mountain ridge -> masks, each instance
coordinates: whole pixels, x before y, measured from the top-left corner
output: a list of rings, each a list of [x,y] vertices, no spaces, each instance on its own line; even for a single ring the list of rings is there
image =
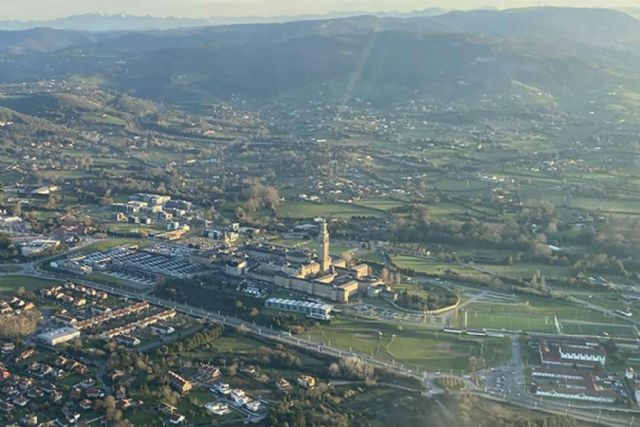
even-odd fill
[[[240,100],[260,104],[286,99],[304,103],[312,100],[331,103],[354,99],[383,104],[391,104],[419,96],[446,100],[517,96],[526,87],[533,87],[559,101],[582,102],[596,92],[607,93],[622,85],[637,85],[640,61],[640,22],[623,13],[605,9],[554,8],[545,7],[494,11],[454,12],[436,16],[402,18],[367,16],[270,24],[243,24],[160,31],[99,33],[40,29],[21,32],[0,32],[0,79],[17,82],[27,79],[59,79],[74,75],[99,76],[107,88],[150,99],[199,102]]]

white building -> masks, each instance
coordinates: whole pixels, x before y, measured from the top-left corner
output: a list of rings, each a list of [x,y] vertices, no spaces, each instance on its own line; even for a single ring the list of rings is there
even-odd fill
[[[217,392],[223,395],[229,395],[232,391],[230,385],[227,383],[216,383],[211,387],[211,391]]]
[[[606,361],[606,353],[604,349],[600,347],[596,347],[577,345],[560,345],[559,351],[561,359],[568,361],[580,361],[597,362],[604,366]]]
[[[65,327],[46,332],[38,335],[36,338],[41,341],[49,345],[54,346],[76,339],[80,337],[80,331],[74,328],[69,327]]]
[[[579,400],[592,402],[605,403],[612,403],[616,401],[617,397],[615,393],[608,390],[594,391],[586,389],[582,390],[574,388],[564,388],[560,387],[556,388],[550,387],[539,387],[536,388],[535,394],[538,396],[567,399]]]
[[[325,320],[330,320],[334,306],[329,304],[311,302],[276,298],[270,298],[265,301],[265,306],[268,308],[294,312],[304,314],[309,317]]]
[[[55,249],[60,245],[60,241],[56,240],[37,239],[24,244],[21,248],[21,254],[27,257],[36,256],[42,253],[47,250],[51,249]]]
[[[207,411],[213,415],[221,416],[226,414],[229,412],[229,408],[227,404],[225,403],[215,403],[212,402],[205,404],[204,407]]]
[[[258,412],[262,407],[263,406],[261,402],[259,401],[252,401],[248,403],[247,402],[246,407],[247,409],[252,412]]]
[[[230,396],[232,401],[238,406],[244,406],[253,400],[248,396],[247,396],[243,390],[239,389],[234,389],[233,391],[232,389]]]

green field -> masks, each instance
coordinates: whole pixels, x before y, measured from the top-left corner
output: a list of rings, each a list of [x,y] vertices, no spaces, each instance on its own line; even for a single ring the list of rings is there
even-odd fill
[[[354,202],[355,205],[361,206],[366,208],[387,211],[404,206],[406,203],[401,201],[392,199],[376,198],[371,198],[367,199],[364,199]]]
[[[481,181],[471,180],[442,179],[441,179],[432,183],[431,185],[436,188],[440,190],[451,191],[476,191],[485,189],[489,186]]]
[[[413,270],[418,273],[430,274],[435,275],[445,274],[447,270],[451,270],[471,274],[475,272],[467,267],[452,263],[444,263],[434,259],[429,259],[420,257],[401,255],[391,257],[393,264],[400,268]]]
[[[475,302],[468,305],[458,315],[458,325],[462,327],[495,329],[516,330],[551,333],[557,332],[554,318],[557,317],[561,326],[568,325],[569,330],[563,331],[568,334],[577,334],[600,335],[600,331],[613,331],[612,336],[627,336],[632,333],[635,337],[635,327],[617,318],[608,317],[601,313],[575,306],[559,301],[540,298],[531,298],[525,303],[497,303]],[[596,324],[599,329],[596,333],[592,333],[595,328],[591,328],[589,324]],[[589,332],[580,332],[580,327]]]
[[[633,215],[637,215],[640,214],[640,201],[636,200],[623,200],[600,198],[577,197],[572,200],[570,206],[575,208],[593,211],[599,210],[603,212],[614,213],[621,213]]]
[[[492,274],[510,277],[520,279],[530,279],[535,272],[539,271],[546,277],[566,277],[571,275],[572,271],[572,267],[558,266],[552,266],[543,264],[529,263],[522,263],[510,265],[483,264],[477,263],[468,266],[455,263],[445,263],[436,259],[413,256],[400,255],[392,257],[392,261],[397,267],[402,268],[411,269],[418,273],[437,275],[445,274],[449,270],[463,274]]]
[[[112,239],[107,239],[95,242],[88,245],[77,251],[77,253],[88,253],[107,250],[113,248],[124,245],[137,245],[141,247],[147,247],[153,244],[152,242],[144,240],[139,239],[117,238]]]
[[[318,216],[328,218],[350,218],[355,216],[376,217],[383,217],[385,213],[378,210],[356,205],[342,204],[320,204],[304,202],[296,202],[288,201],[277,207],[277,216],[285,218],[312,218]]]
[[[0,265],[0,272],[5,273],[17,273],[23,270],[22,269],[22,268],[18,266],[10,264],[3,264],[5,265]]]
[[[51,280],[19,275],[10,275],[6,276],[0,276],[0,294],[4,297],[12,296],[21,287],[28,291],[35,291],[55,284],[59,282]]]
[[[605,333],[612,337],[627,338],[636,338],[638,335],[638,331],[636,327],[629,325],[611,324],[589,323],[562,321],[561,323],[562,333],[569,335],[601,336]]]
[[[467,328],[482,328],[513,331],[525,331],[532,332],[555,333],[554,320],[552,316],[524,316],[516,314],[495,314],[487,312],[467,311],[466,318],[461,313],[461,325],[466,325]]]
[[[336,320],[329,326],[319,326],[306,333],[313,339],[340,348],[370,354],[383,360],[392,361],[430,371],[443,370],[467,370],[469,356],[480,356],[485,358],[489,364],[497,364],[510,358],[510,344],[508,339],[486,338],[475,338],[454,336],[412,325],[392,326],[383,323]]]

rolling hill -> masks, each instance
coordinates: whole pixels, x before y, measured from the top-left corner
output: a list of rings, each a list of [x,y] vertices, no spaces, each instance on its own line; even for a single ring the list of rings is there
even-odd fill
[[[233,25],[163,31],[95,33],[39,29],[0,34],[0,80],[13,82],[74,76],[99,76],[105,87],[145,98],[170,101],[213,101],[242,100],[257,104],[283,100],[304,103],[311,101],[338,103],[358,99],[381,105],[388,105],[417,97],[440,100],[475,100],[485,97],[507,97],[521,95],[524,87],[543,93],[559,105],[584,103],[617,87],[636,86],[640,61],[640,21],[620,12],[603,9],[573,9],[544,7],[501,11],[453,12],[435,16],[385,17],[369,16],[273,24]]]

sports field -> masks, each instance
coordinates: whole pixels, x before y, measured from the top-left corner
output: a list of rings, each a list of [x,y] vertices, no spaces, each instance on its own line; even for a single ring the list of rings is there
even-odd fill
[[[461,314],[462,318],[462,325],[468,328],[481,328],[514,331],[524,331],[544,333],[555,333],[556,329],[554,325],[554,320],[552,316],[534,316],[518,314],[481,312],[477,311],[467,311],[466,314]]]
[[[569,335],[584,335],[599,336],[605,333],[613,337],[635,337],[639,335],[635,326],[615,317],[608,317],[599,312],[578,308],[558,301],[534,299],[530,302],[522,303],[497,303],[479,302],[471,303],[458,313],[457,320],[457,325],[464,328],[479,329],[483,328],[501,330],[546,333],[563,333]]]
[[[632,325],[616,324],[590,323],[566,321],[561,321],[560,323],[561,329],[564,334],[571,335],[601,336],[605,334],[611,337],[626,338],[634,338],[638,336],[638,331],[636,327]]]

